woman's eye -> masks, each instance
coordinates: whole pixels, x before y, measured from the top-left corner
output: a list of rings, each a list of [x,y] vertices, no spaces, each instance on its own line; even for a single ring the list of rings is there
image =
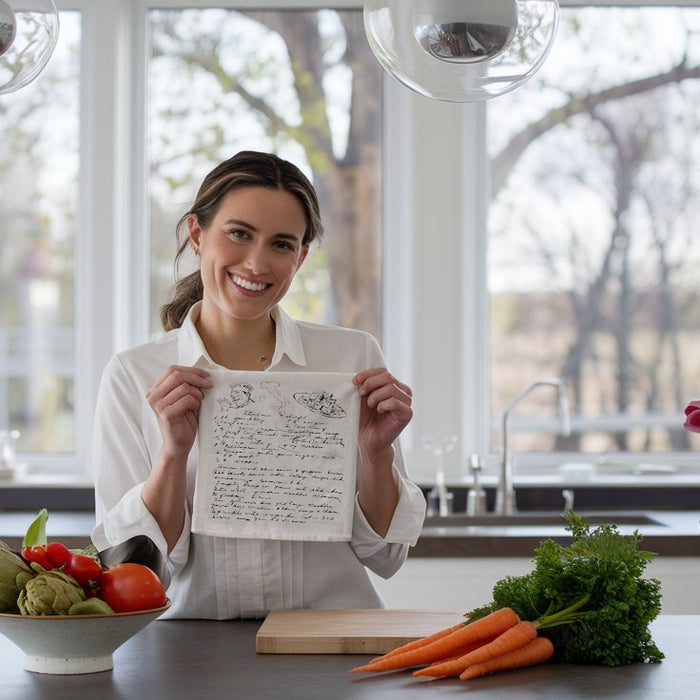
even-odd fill
[[[226,234],[234,238],[244,239],[248,237],[248,232],[244,230],[240,229],[234,229],[226,232]]]

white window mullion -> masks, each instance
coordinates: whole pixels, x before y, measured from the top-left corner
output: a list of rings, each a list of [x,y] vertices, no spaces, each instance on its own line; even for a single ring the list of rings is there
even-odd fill
[[[131,4],[128,20],[128,45],[123,60],[123,111],[128,127],[120,133],[120,154],[124,161],[122,186],[125,206],[120,217],[120,227],[121,243],[118,248],[116,260],[117,274],[116,349],[120,350],[142,343],[148,338],[150,289],[150,235],[148,225],[148,187],[146,167],[147,118],[146,113],[147,69],[147,15],[149,3],[140,1]]]
[[[75,378],[75,457],[78,479],[91,480],[91,439],[95,400],[103,367],[113,350],[114,273],[113,261],[116,245],[116,146],[114,138],[118,116],[119,97],[114,87],[118,83],[119,69],[115,48],[120,36],[119,26],[122,3],[96,3],[82,0],[71,2],[71,7],[78,6],[82,14],[81,57],[80,184],[80,205],[75,248]]]
[[[475,453],[485,460],[490,450],[490,421],[489,340],[490,336],[488,295],[486,226],[490,189],[490,166],[485,135],[487,105],[481,101],[465,108],[463,121],[464,147],[462,153],[464,188],[461,217],[463,231],[461,239],[462,271],[460,295],[463,302],[461,328],[462,361],[461,408],[462,457],[465,470],[470,454]]]

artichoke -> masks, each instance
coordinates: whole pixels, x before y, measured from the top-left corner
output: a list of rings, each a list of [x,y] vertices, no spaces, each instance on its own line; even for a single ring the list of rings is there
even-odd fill
[[[28,581],[34,578],[35,572],[26,564],[22,558],[13,552],[5,543],[0,541],[0,612],[16,612],[18,596]]]
[[[26,583],[17,600],[17,604],[22,614],[29,615],[66,615],[73,604],[86,599],[86,594],[78,582],[71,576],[60,570],[53,569],[39,574]]]

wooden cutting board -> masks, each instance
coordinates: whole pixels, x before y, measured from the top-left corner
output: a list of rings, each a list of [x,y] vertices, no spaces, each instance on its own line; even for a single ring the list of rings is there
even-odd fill
[[[464,620],[464,613],[437,611],[367,609],[363,610],[294,610],[270,611],[256,635],[256,651],[260,653],[281,654],[383,654],[404,643],[428,635]]]

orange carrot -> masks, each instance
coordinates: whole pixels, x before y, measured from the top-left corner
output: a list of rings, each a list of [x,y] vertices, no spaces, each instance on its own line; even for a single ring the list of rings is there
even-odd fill
[[[483,645],[459,657],[435,663],[413,672],[413,676],[444,677],[457,677],[470,665],[487,661],[492,658],[503,655],[516,649],[523,647],[537,636],[537,624],[529,621],[522,621],[508,629],[491,642]]]
[[[459,676],[460,680],[467,680],[499,671],[525,667],[545,662],[553,655],[554,649],[551,641],[545,637],[537,637],[524,646],[507,653],[467,667]]]
[[[435,665],[459,658],[493,641],[493,639],[490,638],[472,643],[458,648],[442,659],[434,662],[430,665]]]
[[[350,672],[379,672],[429,664],[452,655],[461,647],[471,643],[493,638],[519,622],[519,618],[511,608],[504,607],[484,617],[474,621],[449,634],[426,645],[354,668]]]
[[[395,648],[383,655],[371,659],[369,663],[373,663],[382,659],[421,647],[440,639],[465,626],[466,622],[461,622],[438,631],[430,635],[406,643]]]

